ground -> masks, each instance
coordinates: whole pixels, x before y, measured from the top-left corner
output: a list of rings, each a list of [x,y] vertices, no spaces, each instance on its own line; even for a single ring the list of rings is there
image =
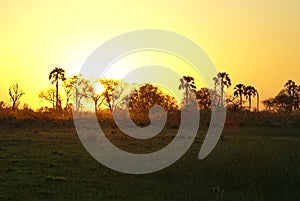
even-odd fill
[[[286,200],[293,201],[300,201],[300,129],[294,128],[248,127],[228,126],[224,128],[223,137],[209,156],[202,161],[197,158],[206,130],[202,128],[189,151],[173,165],[161,171],[144,175],[132,175],[116,172],[104,166],[91,157],[81,144],[71,121],[65,122],[12,122],[2,122],[0,124],[0,200],[68,200],[139,201],[168,201],[172,200],[205,201],[219,200],[230,201],[282,201]],[[171,141],[176,132],[176,128],[167,128],[154,142],[141,144],[125,136],[121,136],[116,128],[109,128],[104,129],[112,141],[119,146],[134,152],[149,152],[153,149],[158,149],[163,145]]]

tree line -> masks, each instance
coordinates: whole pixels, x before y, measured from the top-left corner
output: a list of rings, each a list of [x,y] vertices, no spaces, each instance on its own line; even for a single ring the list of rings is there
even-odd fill
[[[226,107],[236,111],[259,111],[259,94],[257,89],[253,86],[240,83],[235,85],[233,94],[225,94],[225,88],[231,87],[232,83],[228,73],[224,72],[220,72],[213,78],[214,84],[213,90],[206,87],[198,89],[192,76],[183,76],[179,81],[178,89],[183,90],[183,99],[180,105],[173,96],[166,93],[158,87],[148,83],[141,85],[131,85],[121,80],[108,79],[104,78],[93,80],[86,79],[81,75],[74,75],[70,77],[66,77],[64,68],[56,67],[49,73],[48,79],[52,86],[40,92],[38,96],[41,101],[46,101],[52,105],[52,108],[44,107],[40,108],[39,111],[54,111],[58,113],[71,112],[72,109],[78,112],[83,110],[86,102],[92,101],[95,112],[105,108],[112,111],[118,108],[124,108],[128,107],[131,113],[146,114],[153,105],[160,105],[164,107],[166,111],[172,111],[192,104],[192,100],[197,100],[199,110],[210,110],[213,108]],[[300,110],[300,85],[297,85],[293,80],[288,80],[277,96],[261,101],[267,111],[278,112],[290,112]],[[19,107],[20,100],[25,94],[20,88],[17,82],[9,87],[8,93],[12,104],[11,109],[15,110]],[[256,108],[252,109],[252,104],[253,98],[256,98]],[[0,109],[7,106],[2,100],[0,103]],[[248,102],[247,106],[244,102]],[[61,104],[64,100],[64,105]]]
[[[300,85],[298,85],[292,80],[288,80],[285,84],[283,89],[274,97],[264,100],[261,102],[264,104],[267,111],[280,112],[287,112],[298,111],[300,108]]]
[[[52,104],[51,110],[62,111],[69,111],[72,109],[77,112],[84,110],[85,102],[92,101],[95,112],[97,112],[101,109],[105,108],[112,111],[118,108],[123,108],[128,107],[131,112],[142,113],[150,109],[153,105],[158,104],[163,106],[168,111],[178,109],[175,98],[165,93],[158,87],[150,84],[146,84],[139,86],[133,86],[121,80],[108,79],[104,78],[92,80],[84,78],[82,75],[75,75],[69,78],[65,77],[65,70],[56,66],[49,74],[49,79],[54,86],[40,92],[39,94],[39,98]],[[62,101],[64,99],[66,105],[62,106]],[[127,101],[130,103],[126,105]]]

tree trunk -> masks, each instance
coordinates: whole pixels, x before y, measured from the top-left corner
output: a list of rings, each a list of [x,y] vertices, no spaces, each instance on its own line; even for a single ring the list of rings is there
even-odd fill
[[[257,92],[257,112],[259,112],[259,94]]]
[[[52,104],[52,108],[54,111],[55,107],[55,99],[54,94],[55,96],[54,91],[52,91],[52,98],[51,96]]]
[[[224,100],[224,84],[222,79],[221,82],[221,106],[222,108],[224,106],[224,102],[223,104]]]
[[[79,97],[78,90],[76,87],[75,92],[75,106],[76,108],[75,109],[77,113],[79,110],[79,99],[78,95]]]
[[[249,111],[251,111],[251,96],[249,96]]]
[[[186,84],[186,105],[188,108],[188,84]]]
[[[242,111],[242,94],[240,92],[240,107]]]
[[[16,101],[13,101],[12,107],[13,111],[15,109]]]
[[[66,99],[66,104],[65,109],[67,109],[69,104],[69,98]]]
[[[58,77],[56,80],[56,109],[58,109]]]
[[[97,102],[99,101],[94,101],[95,113],[97,113]]]

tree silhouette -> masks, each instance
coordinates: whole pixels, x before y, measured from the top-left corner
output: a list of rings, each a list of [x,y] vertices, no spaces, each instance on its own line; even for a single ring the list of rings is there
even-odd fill
[[[167,94],[163,92],[158,87],[151,84],[145,84],[134,90],[131,93],[129,104],[129,110],[131,114],[135,114],[139,116],[144,118],[148,118],[149,110],[155,105],[159,105],[163,107],[167,111],[177,110],[178,106],[177,102],[174,97],[170,96]]]
[[[234,96],[239,97],[240,102],[239,103],[241,109],[242,109],[243,97],[245,85],[243,84],[237,84],[234,88],[235,92],[234,90]]]
[[[289,80],[285,83],[284,87],[286,87],[287,91],[290,96],[294,97],[294,96],[297,92],[297,86],[294,81],[290,80]]]
[[[96,88],[96,85],[99,84],[100,84],[100,80],[98,80],[94,82],[89,88],[90,93],[90,97],[93,101],[94,102],[94,106],[95,112],[97,112],[100,106],[101,106],[105,99],[104,95],[104,91],[103,91],[99,93]]]
[[[122,97],[125,89],[126,88],[128,84],[124,82],[118,81],[120,80],[106,79],[101,79],[100,82],[100,84],[102,84],[104,88],[103,97],[104,95],[105,101],[104,99],[104,104],[112,111],[117,108],[117,106],[123,102],[124,102],[124,97]]]
[[[190,91],[194,91],[196,88],[194,81],[194,78],[190,76],[182,76],[184,77],[180,79],[180,83],[181,82],[179,86],[179,90],[184,89],[185,89],[185,105],[188,106],[189,104],[189,97]]]
[[[271,99],[263,100],[262,103],[265,107],[268,112],[273,111],[274,107],[274,101],[275,103],[274,98],[269,98]]]
[[[204,87],[205,88],[202,88],[196,92],[196,96],[199,108],[199,110],[205,110],[212,109],[212,105],[213,107],[217,107],[218,105],[218,95],[215,90]]]
[[[257,94],[257,90],[252,86],[245,86],[244,89],[244,95],[249,102],[249,111],[251,111],[251,100],[252,100],[251,98],[256,96]]]
[[[295,96],[295,109],[300,109],[299,107],[300,99],[300,85],[298,85],[297,88],[296,92],[297,92]]]
[[[66,101],[65,109],[67,109],[70,103],[70,101],[73,95],[73,93],[75,82],[74,77],[70,77],[72,78],[66,78],[63,82],[63,86],[62,84],[65,93]]]
[[[215,91],[217,91],[217,86],[220,86],[220,104],[223,108],[224,104],[224,87],[226,86],[227,88],[231,86],[231,79],[229,77],[228,73],[224,72],[219,72],[216,77],[213,78],[213,79],[215,83]]]
[[[40,92],[38,97],[43,100],[45,100],[52,104],[52,109],[56,108],[55,107],[56,99],[56,94],[55,96],[56,91],[55,89],[51,87],[51,88],[48,89]],[[60,97],[59,98],[60,100]]]
[[[256,89],[257,103],[257,108],[256,109],[258,113],[259,111],[259,107],[260,97],[257,89]]]
[[[4,102],[5,101],[0,101],[0,110],[4,109],[6,106]]]
[[[285,87],[286,87],[287,92],[289,96],[293,99],[293,108],[291,109],[296,110],[299,108],[299,89],[300,87],[296,85],[294,81],[290,80],[288,80],[284,86]]]
[[[300,86],[298,86],[293,80],[289,80],[284,84],[284,88],[273,98],[267,99],[268,100],[263,100],[262,102],[265,106],[267,110],[271,111],[272,110],[276,112],[288,112],[295,111],[299,109],[299,105],[300,99],[299,101],[300,91]]]
[[[84,78],[83,78],[81,74],[77,75],[75,75],[71,78],[74,80],[74,84],[73,88],[74,92],[73,93],[75,105],[75,110],[78,112],[82,106],[81,101],[85,98],[89,98],[90,96],[90,81]]]
[[[12,102],[12,108],[13,110],[16,109],[19,103],[20,98],[25,94],[22,90],[19,89],[19,87],[18,83],[16,83],[12,84],[9,88],[9,95]]]
[[[59,96],[59,80],[65,81],[63,80],[67,79],[65,77],[65,70],[61,68],[57,67],[56,67],[50,72],[49,76],[49,80],[52,80],[52,84],[56,83],[56,108],[57,110],[60,105]]]
[[[293,111],[293,101],[294,101],[293,97],[288,94],[286,90],[282,89],[279,93],[275,98],[274,101],[275,106],[277,110],[277,111],[281,112],[281,111],[285,112],[289,112]]]
[[[232,108],[233,110],[237,110],[237,109],[240,105],[240,99],[239,101],[237,96],[229,96],[226,98],[227,108]]]

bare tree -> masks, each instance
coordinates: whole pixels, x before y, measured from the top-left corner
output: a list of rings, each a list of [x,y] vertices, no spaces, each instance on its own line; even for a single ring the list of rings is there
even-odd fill
[[[85,98],[89,98],[90,96],[90,81],[82,77],[81,73],[80,75],[75,75],[71,78],[74,79],[73,93],[75,105],[75,110],[78,111],[79,111],[82,106],[81,101]]]
[[[5,108],[6,106],[4,102],[5,101],[0,101],[0,110]]]
[[[16,109],[18,107],[20,99],[25,93],[21,90],[20,91],[18,83],[16,83],[12,84],[9,88],[9,95],[12,102],[12,109]]]
[[[52,109],[56,108],[55,107],[56,99],[56,91],[55,89],[51,87],[51,88],[48,89],[40,92],[38,97],[43,100],[45,100],[52,104]],[[60,97],[59,98],[60,100]]]
[[[66,103],[65,108],[69,108],[68,107],[70,103],[70,101],[73,95],[74,85],[75,85],[75,81],[74,77],[70,77],[72,78],[67,78],[64,80],[62,85],[64,90],[66,99]]]

